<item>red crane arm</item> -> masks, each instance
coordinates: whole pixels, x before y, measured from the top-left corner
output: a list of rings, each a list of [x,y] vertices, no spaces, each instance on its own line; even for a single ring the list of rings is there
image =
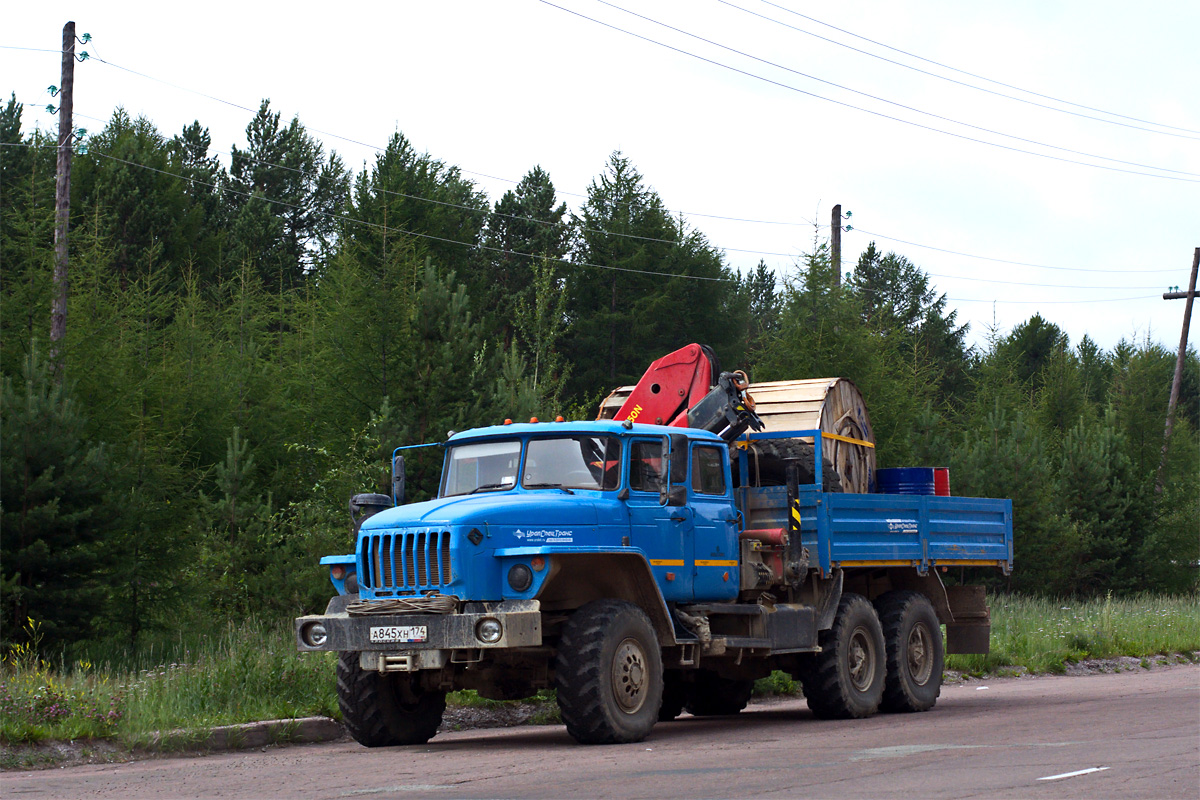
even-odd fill
[[[707,395],[718,378],[715,355],[708,348],[697,344],[690,344],[653,362],[649,367],[613,419],[664,425],[687,425],[687,411]]]

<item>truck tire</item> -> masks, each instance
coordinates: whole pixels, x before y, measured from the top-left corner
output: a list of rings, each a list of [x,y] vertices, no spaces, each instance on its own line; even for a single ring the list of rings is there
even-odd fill
[[[563,629],[555,662],[555,684],[561,716],[569,734],[579,742],[586,744],[631,743],[645,739],[658,718],[663,698],[663,673],[660,647],[653,627],[647,615],[633,603],[606,598],[588,603],[573,614]]]
[[[944,661],[944,651],[939,620],[931,603],[924,595],[911,591],[893,591],[880,596],[875,601],[883,629],[886,646],[886,679],[881,709],[892,712],[925,712],[934,706],[940,691]]]
[[[814,447],[813,443],[790,440],[762,440],[754,443],[756,454],[750,458],[750,477],[752,485],[787,485],[786,470],[788,463],[796,463],[799,467],[799,480],[802,485],[814,483]],[[829,458],[822,456],[822,487],[825,492],[843,492],[842,478]]]
[[[737,714],[747,706],[753,690],[754,680],[727,679],[710,670],[698,670],[695,675],[695,680],[688,688],[686,710],[694,716],[720,716]]]
[[[337,671],[338,702],[346,729],[355,740],[367,747],[423,744],[435,735],[441,722],[445,707],[445,693],[422,690],[406,675],[386,675],[360,668],[358,652],[341,652],[339,656]]]
[[[677,718],[683,711],[687,698],[687,686],[684,682],[682,672],[678,670],[664,670],[663,697],[657,719],[661,722],[671,721]]]
[[[875,609],[866,598],[858,594],[846,593],[841,598],[833,625],[829,630],[820,633],[819,642],[822,652],[810,656],[799,674],[809,708],[821,719],[841,719],[866,717],[876,712],[882,700],[886,669],[886,650],[882,627]]]

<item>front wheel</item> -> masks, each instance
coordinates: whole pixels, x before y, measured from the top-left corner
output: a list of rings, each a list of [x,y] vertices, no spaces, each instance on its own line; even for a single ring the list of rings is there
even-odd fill
[[[879,618],[870,602],[859,594],[847,593],[842,596],[832,628],[819,635],[820,653],[810,656],[800,675],[807,703],[816,716],[823,719],[861,718],[875,713],[881,704],[885,679],[885,643]]]
[[[422,690],[409,675],[384,674],[361,668],[358,652],[341,652],[337,667],[337,683],[339,707],[347,730],[356,741],[367,747],[423,744],[435,735],[441,722],[445,707],[445,692]]]
[[[640,741],[646,737],[657,720],[663,699],[663,670],[658,640],[650,620],[640,608],[628,602],[616,600],[598,600],[585,605],[572,615],[563,630],[555,663],[555,685],[562,718],[570,735],[582,744],[628,743]]]
[[[934,706],[940,691],[944,661],[944,651],[939,620],[930,602],[925,596],[913,591],[892,591],[881,596],[874,601],[881,620],[886,643],[887,661],[887,675],[881,708],[886,711],[899,712],[918,712],[928,710]]]

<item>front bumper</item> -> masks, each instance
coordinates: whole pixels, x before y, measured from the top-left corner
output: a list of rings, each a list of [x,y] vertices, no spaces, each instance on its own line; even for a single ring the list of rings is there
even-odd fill
[[[302,652],[336,651],[410,653],[425,651],[499,649],[538,646],[542,644],[540,604],[538,600],[512,600],[495,603],[466,603],[463,612],[443,615],[438,614],[350,615],[345,611],[345,595],[332,599],[325,614],[300,617],[293,622],[297,647]],[[428,633],[424,642],[391,643],[370,641],[371,627],[424,626]],[[498,641],[487,643],[476,637],[476,625],[485,618],[500,621],[502,632]],[[315,624],[323,625],[326,633],[325,641],[318,645],[310,644],[305,638],[305,630]]]

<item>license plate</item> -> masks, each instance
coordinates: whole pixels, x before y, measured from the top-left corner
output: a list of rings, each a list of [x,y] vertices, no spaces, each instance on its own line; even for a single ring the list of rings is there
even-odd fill
[[[427,641],[427,626],[381,626],[379,627],[371,627],[369,633],[369,640],[373,643],[418,643]]]

